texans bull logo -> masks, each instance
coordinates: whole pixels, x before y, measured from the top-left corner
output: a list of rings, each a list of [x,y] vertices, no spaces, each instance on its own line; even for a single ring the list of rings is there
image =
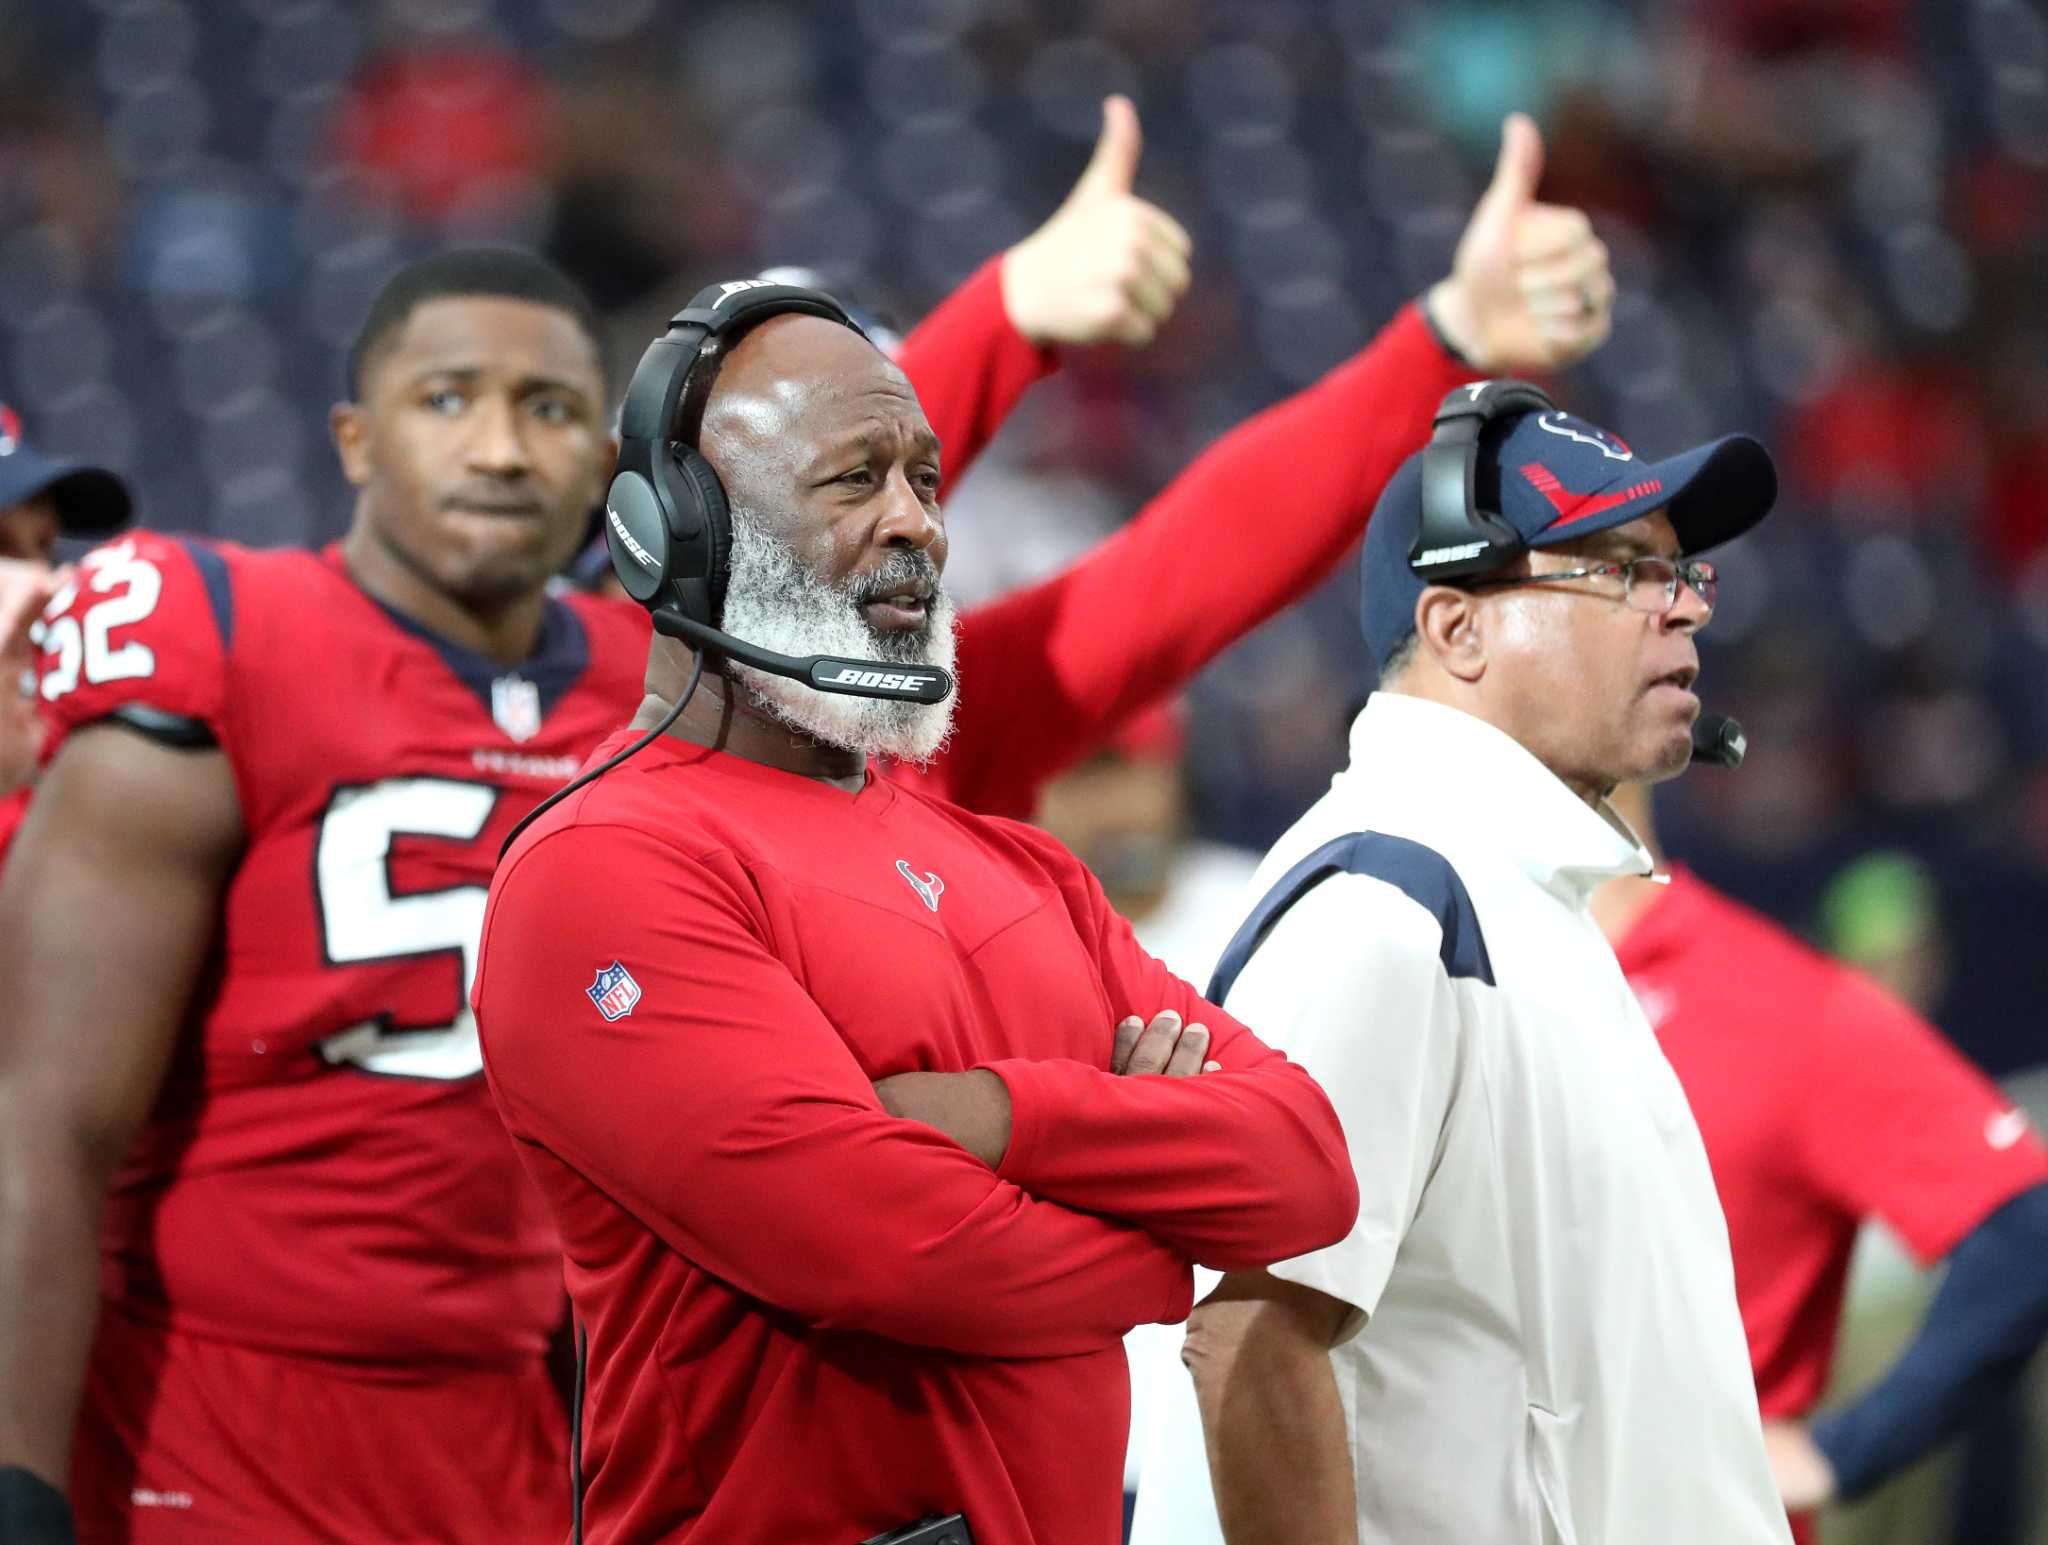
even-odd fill
[[[1634,459],[1629,447],[1616,436],[1589,424],[1578,428],[1561,412],[1540,414],[1536,421],[1539,429],[1598,449],[1607,459],[1624,460]]]

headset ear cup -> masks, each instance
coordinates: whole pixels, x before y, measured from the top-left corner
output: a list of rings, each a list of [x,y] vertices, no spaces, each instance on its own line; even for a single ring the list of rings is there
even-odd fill
[[[733,513],[725,497],[725,488],[710,463],[686,447],[676,447],[676,466],[690,487],[690,498],[702,530],[702,575],[710,611],[705,620],[716,628],[725,610],[725,582],[733,548]]]
[[[1443,399],[1436,416],[1431,438],[1421,454],[1421,522],[1408,556],[1412,571],[1427,581],[1440,582],[1492,571],[1525,547],[1520,533],[1502,516],[1479,505],[1477,479],[1482,442],[1493,426],[1530,412],[1554,411],[1552,399],[1537,386],[1510,377],[1457,387]]]
[[[641,473],[628,470],[616,474],[606,495],[604,533],[613,573],[630,597],[644,605],[657,606],[668,588],[670,557],[673,545],[667,516],[656,487]]]
[[[671,565],[674,587],[687,613],[710,625],[718,626],[725,594],[731,538],[729,506],[723,486],[714,469],[693,449],[671,444],[668,465],[676,475],[668,480],[677,560]]]

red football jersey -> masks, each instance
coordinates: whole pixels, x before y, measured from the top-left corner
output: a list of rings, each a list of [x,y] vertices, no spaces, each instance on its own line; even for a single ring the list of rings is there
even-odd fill
[[[1820,1398],[1830,1370],[1851,1246],[1863,1218],[1881,1217],[1923,1262],[1943,1257],[1999,1204],[2048,1177],[2048,1154],[2024,1117],[1928,1023],[1866,978],[1803,945],[1767,918],[1719,894],[1676,865],[1668,888],[1621,942],[1616,953],[1690,1099],[1727,1217],[1738,1293],[1765,1418],[1805,1416]]]
[[[489,878],[511,824],[567,777],[638,699],[646,652],[645,616],[631,605],[576,596],[550,601],[539,650],[510,670],[430,636],[378,604],[350,580],[337,553],[271,552],[139,534],[95,552],[50,614],[40,679],[57,746],[71,729],[135,705],[204,722],[226,755],[239,793],[247,847],[226,891],[217,955],[154,1110],[109,1194],[103,1284],[109,1303],[144,1321],[254,1348],[381,1364],[509,1363],[539,1357],[563,1309],[555,1234],[515,1162],[488,1097],[467,997]]]

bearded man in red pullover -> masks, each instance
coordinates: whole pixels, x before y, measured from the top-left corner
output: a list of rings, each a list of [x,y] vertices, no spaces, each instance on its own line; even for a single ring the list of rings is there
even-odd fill
[[[975,1545],[1114,1545],[1129,1390],[1120,1338],[1134,1325],[1186,1315],[1193,1262],[1250,1270],[1342,1237],[1358,1205],[1342,1131],[1319,1087],[1139,949],[1082,864],[1041,831],[953,806],[875,773],[875,758],[927,759],[947,735],[950,705],[840,699],[656,639],[640,716],[595,754],[617,752],[686,701],[672,731],[544,814],[509,851],[494,880],[474,996],[492,1094],[561,1229],[570,1294],[588,1338],[582,1538],[851,1545],[931,1515],[959,1514]],[[937,444],[908,379],[851,326],[784,313],[728,335],[668,434],[698,449],[725,486],[733,517],[721,623],[729,633],[784,652],[869,653],[903,667],[952,663]]]

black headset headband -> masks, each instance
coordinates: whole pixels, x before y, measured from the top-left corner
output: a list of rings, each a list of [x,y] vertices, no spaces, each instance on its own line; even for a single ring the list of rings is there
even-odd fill
[[[678,426],[676,414],[709,342],[726,340],[777,314],[812,314],[862,332],[851,316],[831,296],[813,289],[758,280],[738,280],[707,287],[671,319],[665,335],[651,343],[636,367],[621,408],[619,432],[623,448],[627,442],[655,443],[678,439],[694,443],[695,425]]]
[[[1441,582],[1497,570],[1525,546],[1519,532],[1496,511],[1480,509],[1477,498],[1477,470],[1481,439],[1489,426],[1501,419],[1529,413],[1555,411],[1555,402],[1541,389],[1525,381],[1503,378],[1456,388],[1445,397],[1436,414],[1432,438],[1423,453],[1421,473],[1421,521],[1409,555],[1410,570],[1426,581]]]

